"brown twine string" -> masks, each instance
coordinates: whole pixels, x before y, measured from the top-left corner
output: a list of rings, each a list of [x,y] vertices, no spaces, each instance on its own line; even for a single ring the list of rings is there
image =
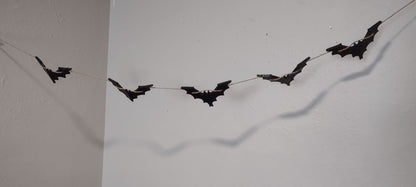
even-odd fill
[[[309,59],[307,62],[309,62],[313,60],[317,59],[331,52],[326,52],[324,53],[323,53]]]
[[[244,83],[258,79],[260,77],[255,77],[253,78],[252,78],[240,81],[234,83],[230,83],[229,86],[231,86],[239,84]],[[220,92],[224,90],[217,90],[213,89],[215,90],[205,90],[197,92],[192,92],[192,94],[196,94],[206,92]]]
[[[70,71],[72,72],[79,75],[92,78],[95,79],[103,81],[106,81],[107,83],[108,79],[106,78],[105,78],[94,75],[84,73],[72,70]]]
[[[158,89],[169,90],[178,90],[182,91],[183,90],[179,88],[175,88],[163,87],[154,87],[154,86],[150,88],[154,89]]]
[[[13,48],[14,48],[19,51],[29,56],[34,58],[36,56],[34,55],[33,55],[30,53],[16,46],[1,38],[0,39],[0,44],[5,44]]]
[[[230,83],[229,86],[231,86],[239,84],[244,83],[258,79],[260,77],[255,77],[253,78],[252,78],[240,81],[234,83]]]
[[[145,91],[141,91],[129,90],[128,89],[116,86],[113,87],[115,87],[119,90],[122,91],[127,90],[134,93],[142,93]]]
[[[401,8],[388,17],[384,20],[382,21],[383,23],[387,21],[394,16],[400,12],[411,4],[415,2],[415,0],[413,0],[411,1]]]

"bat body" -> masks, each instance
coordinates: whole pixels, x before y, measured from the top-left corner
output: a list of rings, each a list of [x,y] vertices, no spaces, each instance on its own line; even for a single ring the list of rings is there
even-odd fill
[[[364,39],[352,44],[352,46],[346,46],[341,43],[325,50],[328,52],[332,52],[332,56],[337,54],[343,57],[350,54],[354,57],[357,56],[361,59],[363,58],[363,53],[367,50],[367,46],[372,42],[374,41],[374,37],[378,30],[379,25],[383,22],[379,21],[377,23],[372,26],[368,29]]]
[[[221,83],[218,83],[215,89],[216,90],[208,91],[202,91],[202,92],[198,90],[193,87],[181,87],[181,89],[185,90],[187,94],[191,95],[195,98],[193,99],[201,99],[204,103],[208,103],[209,106],[212,107],[214,101],[218,101],[215,99],[219,96],[224,95],[225,89],[226,91],[229,87],[230,82],[231,84],[231,80],[226,81]]]
[[[281,77],[276,76],[271,74],[260,74],[256,76],[265,79],[263,80],[268,80],[272,82],[280,82],[281,84],[285,84],[289,86],[290,86],[291,81],[293,81],[295,76],[300,73],[307,64],[306,64],[310,59],[310,57],[308,57],[298,64],[292,72]]]
[[[113,80],[114,79],[108,78],[108,82],[109,81],[121,92],[127,96],[132,102],[140,95],[145,95],[145,92],[150,91],[151,87],[153,87],[153,84],[141,86],[137,86],[139,87],[135,90],[134,91],[123,88],[118,82]]]
[[[39,57],[35,56],[35,58],[37,61],[48,75],[54,84],[58,79],[59,77],[66,78],[66,75],[69,74],[72,69],[73,68],[62,67],[58,67],[57,71],[53,71],[45,66],[45,65]]]

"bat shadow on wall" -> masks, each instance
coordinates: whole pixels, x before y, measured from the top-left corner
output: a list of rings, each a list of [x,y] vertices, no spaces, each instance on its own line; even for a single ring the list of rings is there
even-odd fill
[[[217,138],[196,139],[192,140],[185,141],[178,144],[169,148],[166,148],[156,142],[142,139],[111,139],[105,142],[104,148],[107,149],[115,145],[144,147],[152,152],[157,154],[161,156],[171,156],[176,154],[190,147],[208,145],[217,145],[232,148],[236,147],[243,143],[255,134],[259,130],[264,127],[271,124],[271,123],[279,118],[277,115],[276,117],[265,120],[249,128],[242,133],[237,137],[233,139]]]
[[[49,96],[65,111],[68,116],[72,121],[72,123],[76,129],[80,132],[87,141],[97,147],[102,148],[104,143],[104,141],[97,136],[88,125],[85,121],[82,116],[78,114],[75,110],[65,103],[60,99],[51,91],[45,86],[33,75],[27,70],[12,56],[0,45],[0,49],[19,69],[23,71],[25,75],[29,76],[30,79],[34,82]]]
[[[416,18],[415,16],[393,36],[381,49],[373,62],[363,70],[349,74],[331,84],[328,88],[319,93],[311,102],[301,109],[297,111],[281,114],[262,121],[252,126],[233,139],[219,138],[195,139],[182,142],[169,148],[164,147],[157,142],[140,139],[111,139],[105,143],[105,149],[107,149],[113,145],[120,144],[126,146],[138,146],[146,148],[152,152],[161,156],[172,156],[188,148],[196,146],[211,145],[221,146],[229,148],[234,148],[242,144],[255,135],[261,129],[274,124],[274,122],[279,119],[289,119],[298,118],[309,114],[309,112],[318,107],[334,87],[341,83],[350,81],[370,75],[377,65],[382,59],[384,55],[391,45],[392,41],[396,39]]]

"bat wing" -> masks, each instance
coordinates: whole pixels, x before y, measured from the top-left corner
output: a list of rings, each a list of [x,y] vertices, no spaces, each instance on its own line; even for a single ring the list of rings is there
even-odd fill
[[[124,89],[122,92],[132,101],[134,101],[135,98],[136,100],[139,95],[145,95],[145,92],[150,91],[151,87],[153,87],[153,84],[149,84],[151,85],[139,86],[138,87],[136,90],[132,91],[133,90]]]
[[[291,81],[292,81],[294,77],[291,77],[290,74],[285,75],[281,77],[270,74],[258,74],[257,77],[263,78],[265,80],[269,80],[271,82],[280,82],[282,84],[287,84],[289,86]]]
[[[372,43],[370,42],[374,41],[375,34],[379,31],[378,28],[382,23],[382,21],[379,21],[376,23],[368,29],[366,34],[365,37],[366,38],[365,41],[369,43]]]
[[[310,59],[310,57],[307,57],[307,58],[303,60],[303,61],[298,64],[297,65],[294,70],[293,70],[291,74],[293,75],[293,77],[300,73],[300,71],[301,73],[303,69],[307,64],[307,63]]]
[[[44,68],[44,70],[48,75],[54,84],[55,82],[56,84],[56,80],[58,80],[58,78],[55,73],[51,70],[47,68]]]
[[[116,81],[110,78],[108,78],[108,82],[109,80],[113,85],[115,87],[121,92],[127,96],[125,97],[128,97],[132,102],[133,100],[134,99],[138,97],[136,96],[135,98],[132,92],[124,88]]]
[[[365,51],[366,51],[369,44],[374,41],[375,34],[379,31],[378,30],[379,25],[383,22],[379,21],[378,22],[369,28],[363,40],[358,41],[348,48],[346,47],[349,47],[341,44],[341,43],[325,50],[332,53],[333,56],[337,54],[343,57],[350,54],[354,57],[357,56],[361,59],[363,58],[363,55]]]
[[[118,82],[110,78],[108,78],[108,82],[109,80],[113,85],[114,86],[117,88],[123,88]]]
[[[270,74],[259,74],[256,76],[265,80],[269,80],[271,82],[276,82],[275,80],[280,78],[280,77]]]
[[[352,52],[352,56],[354,57],[358,55],[361,60],[363,57],[364,52],[366,51],[369,44],[374,41],[374,38],[376,34],[379,30],[378,29],[379,25],[383,22],[379,21],[377,23],[372,26],[368,29],[366,34],[363,40],[359,41],[356,45],[353,46],[354,50],[354,52]]]
[[[145,92],[150,91],[153,86],[153,84],[149,84],[149,85],[138,86],[138,87],[135,91],[136,95],[137,93],[136,97],[136,99],[138,95],[145,95]]]
[[[37,56],[35,56],[35,58],[40,65],[44,68],[46,68],[46,67],[41,59]]]
[[[286,85],[290,86],[290,83],[294,80],[295,76],[302,72],[303,68],[307,65],[307,63],[310,59],[310,57],[308,57],[301,62],[302,63],[297,64],[297,65],[293,71],[292,72],[292,73],[286,75],[281,79],[281,83],[288,84]]]
[[[183,86],[185,87],[181,87],[181,89],[185,90],[187,94],[192,95],[194,99],[201,98],[199,99],[203,99],[199,96],[201,96],[201,92],[193,87],[189,87]]]
[[[351,48],[344,50],[343,49],[347,48],[349,46],[342,45],[342,43],[341,43],[339,44],[338,44],[332,47],[326,49],[327,52],[333,52],[330,54],[334,55],[338,54],[339,55],[342,57],[346,56],[347,54],[351,54],[351,50],[350,50]],[[343,51],[341,51],[342,49]]]
[[[215,97],[221,96],[219,95],[224,95],[225,89],[226,91],[229,87],[230,82],[231,84],[231,80],[226,81],[221,83],[218,83],[214,91],[210,93],[212,93]]]

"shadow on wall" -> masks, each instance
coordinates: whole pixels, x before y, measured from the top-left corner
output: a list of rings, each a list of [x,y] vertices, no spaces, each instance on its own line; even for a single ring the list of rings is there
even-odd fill
[[[336,81],[327,88],[319,93],[311,102],[301,109],[297,111],[280,114],[258,123],[244,131],[238,136],[232,139],[218,138],[196,139],[182,142],[170,148],[166,148],[155,142],[141,139],[113,139],[106,141],[104,146],[108,149],[112,146],[119,144],[129,146],[138,146],[146,148],[152,152],[162,156],[172,156],[186,149],[194,146],[211,145],[222,146],[228,148],[234,148],[245,142],[261,129],[273,124],[273,122],[279,119],[289,119],[298,118],[309,114],[309,112],[318,107],[334,87],[341,83],[350,81],[370,75],[377,65],[382,59],[384,55],[391,45],[392,41],[396,39],[416,18],[415,16],[393,36],[381,49],[373,62],[363,70],[352,73]]]
[[[169,156],[174,155],[190,147],[197,146],[208,145],[212,144],[213,145],[217,145],[232,148],[236,147],[243,143],[255,134],[259,130],[270,124],[274,121],[278,119],[278,115],[276,117],[263,121],[253,126],[246,130],[234,139],[216,138],[200,139],[196,139],[182,142],[176,145],[169,148],[166,148],[155,142],[141,139],[112,139],[105,142],[104,148],[107,149],[118,144],[122,145],[131,146],[137,146],[144,147],[153,152],[161,156]]]
[[[97,147],[102,148],[104,144],[104,141],[97,136],[88,125],[85,121],[82,116],[78,114],[75,110],[62,101],[52,92],[46,87],[33,75],[27,70],[14,58],[0,45],[0,49],[19,69],[23,71],[25,75],[26,75],[44,91],[63,109],[72,121],[72,123],[76,128],[83,136],[87,141]]]

